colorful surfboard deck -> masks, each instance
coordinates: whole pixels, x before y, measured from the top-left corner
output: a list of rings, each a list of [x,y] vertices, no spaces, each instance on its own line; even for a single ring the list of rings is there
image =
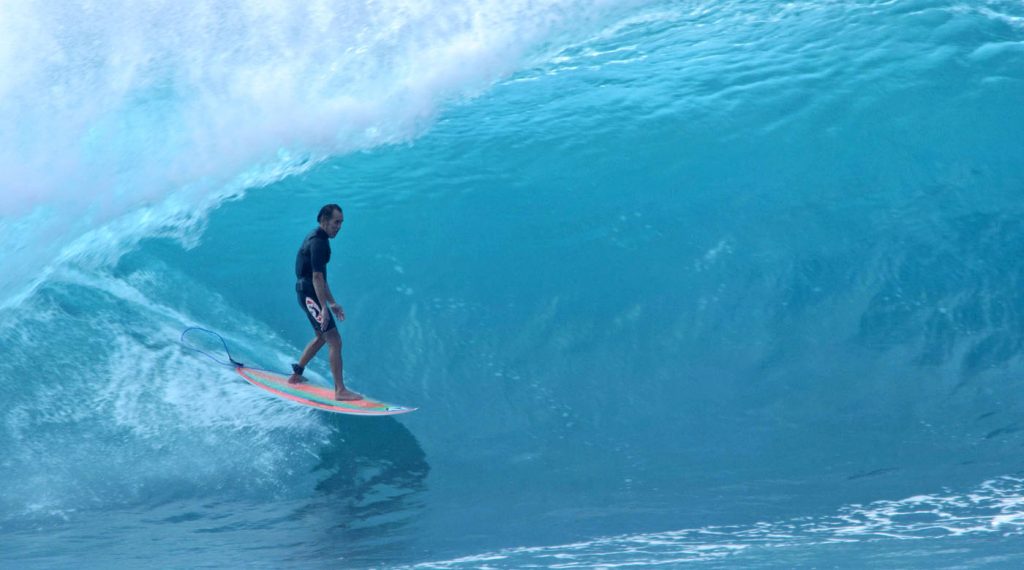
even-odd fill
[[[394,415],[413,411],[417,408],[393,405],[368,398],[350,401],[335,401],[333,390],[307,382],[299,384],[289,384],[285,375],[239,366],[234,369],[248,382],[281,398],[307,406],[331,412],[356,415],[375,416]]]

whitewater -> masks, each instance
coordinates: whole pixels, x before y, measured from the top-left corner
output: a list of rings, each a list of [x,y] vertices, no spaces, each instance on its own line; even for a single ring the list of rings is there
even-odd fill
[[[1024,205],[1024,6],[1018,0],[793,1],[317,1],[298,4],[265,0],[108,2],[11,0],[0,5],[0,526],[0,565],[13,567],[490,568],[696,567],[701,568],[1009,568],[1024,565],[1024,367]],[[347,223],[333,244],[329,283],[348,316],[342,327],[347,382],[354,390],[419,409],[397,418],[364,418],[323,413],[274,398],[177,343],[186,326],[217,330],[241,362],[286,371],[311,336],[294,298],[294,256],[322,204],[342,204]],[[323,354],[308,366],[314,382],[329,383]]]

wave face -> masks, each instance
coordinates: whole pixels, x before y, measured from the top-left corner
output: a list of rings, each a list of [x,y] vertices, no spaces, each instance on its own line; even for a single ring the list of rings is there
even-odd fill
[[[1,561],[32,567],[134,565],[352,567],[831,566],[847,562],[929,568],[955,551],[955,564],[1020,564],[1015,545],[1024,519],[1021,378],[1024,314],[1019,253],[1024,243],[1024,9],[1012,1],[798,2],[324,2],[300,8],[273,2],[4,4],[0,14],[0,385]],[[177,343],[181,329],[195,324],[223,333],[239,361],[285,370],[311,336],[293,297],[293,256],[321,204],[343,204],[347,222],[335,242],[328,280],[349,316],[343,327],[346,375],[354,389],[420,410],[399,418],[351,418],[318,413],[271,398]],[[310,367],[316,382],[329,375],[322,355]]]

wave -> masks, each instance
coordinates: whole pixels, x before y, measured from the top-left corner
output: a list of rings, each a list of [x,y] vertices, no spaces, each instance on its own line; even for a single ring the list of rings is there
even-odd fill
[[[340,4],[277,13],[266,3],[158,5],[144,17],[123,3],[100,12],[83,2],[65,17],[38,4],[10,4],[24,26],[1,36],[3,57],[50,108],[5,81],[3,137],[5,209],[0,224],[0,304],[18,307],[0,319],[0,387],[4,392],[0,467],[12,482],[0,497],[4,528],[51,524],[75,535],[98,515],[114,513],[148,532],[152,523],[195,539],[187,522],[232,528],[196,548],[231,557],[227,544],[255,544],[251,530],[304,529],[308,507],[339,529],[366,512],[331,508],[370,497],[403,497],[370,514],[393,521],[346,534],[372,560],[474,565],[458,553],[487,552],[497,565],[734,561],[851,543],[930,537],[1012,536],[1019,523],[1014,477],[1022,435],[1018,391],[1023,304],[1017,293],[1021,172],[1018,2],[986,2],[983,10],[951,1],[866,3],[667,2],[599,23],[619,7],[590,3]],[[291,297],[290,262],[317,206],[340,196],[350,215],[337,262],[350,318],[345,367],[376,396],[422,407],[402,423],[344,424],[265,397],[174,344],[182,327],[195,324],[223,332],[242,361],[284,369],[310,334]],[[298,550],[321,561],[349,554],[349,543],[307,540],[250,556],[292,562]],[[852,506],[874,498],[907,496],[992,480],[973,492],[924,494],[918,519],[911,500]],[[35,125],[53,130],[53,163]],[[267,497],[265,515],[245,515],[245,505]],[[500,548],[541,542],[565,543],[546,550]],[[21,172],[33,192],[6,192]],[[11,44],[34,56],[12,64]],[[652,528],[683,528],[677,533],[634,534]],[[123,548],[99,546],[96,559]]]

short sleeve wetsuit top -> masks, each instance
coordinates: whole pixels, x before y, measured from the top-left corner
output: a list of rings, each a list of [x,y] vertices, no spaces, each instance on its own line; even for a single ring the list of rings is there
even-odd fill
[[[328,235],[322,228],[318,227],[307,235],[297,253],[295,271],[297,279],[296,290],[300,306],[318,335],[322,332],[336,328],[333,316],[326,307],[321,307],[313,284],[312,277],[314,272],[323,273],[326,280],[326,265],[330,261],[331,251]],[[321,325],[324,318],[330,319],[326,329],[321,329]]]

